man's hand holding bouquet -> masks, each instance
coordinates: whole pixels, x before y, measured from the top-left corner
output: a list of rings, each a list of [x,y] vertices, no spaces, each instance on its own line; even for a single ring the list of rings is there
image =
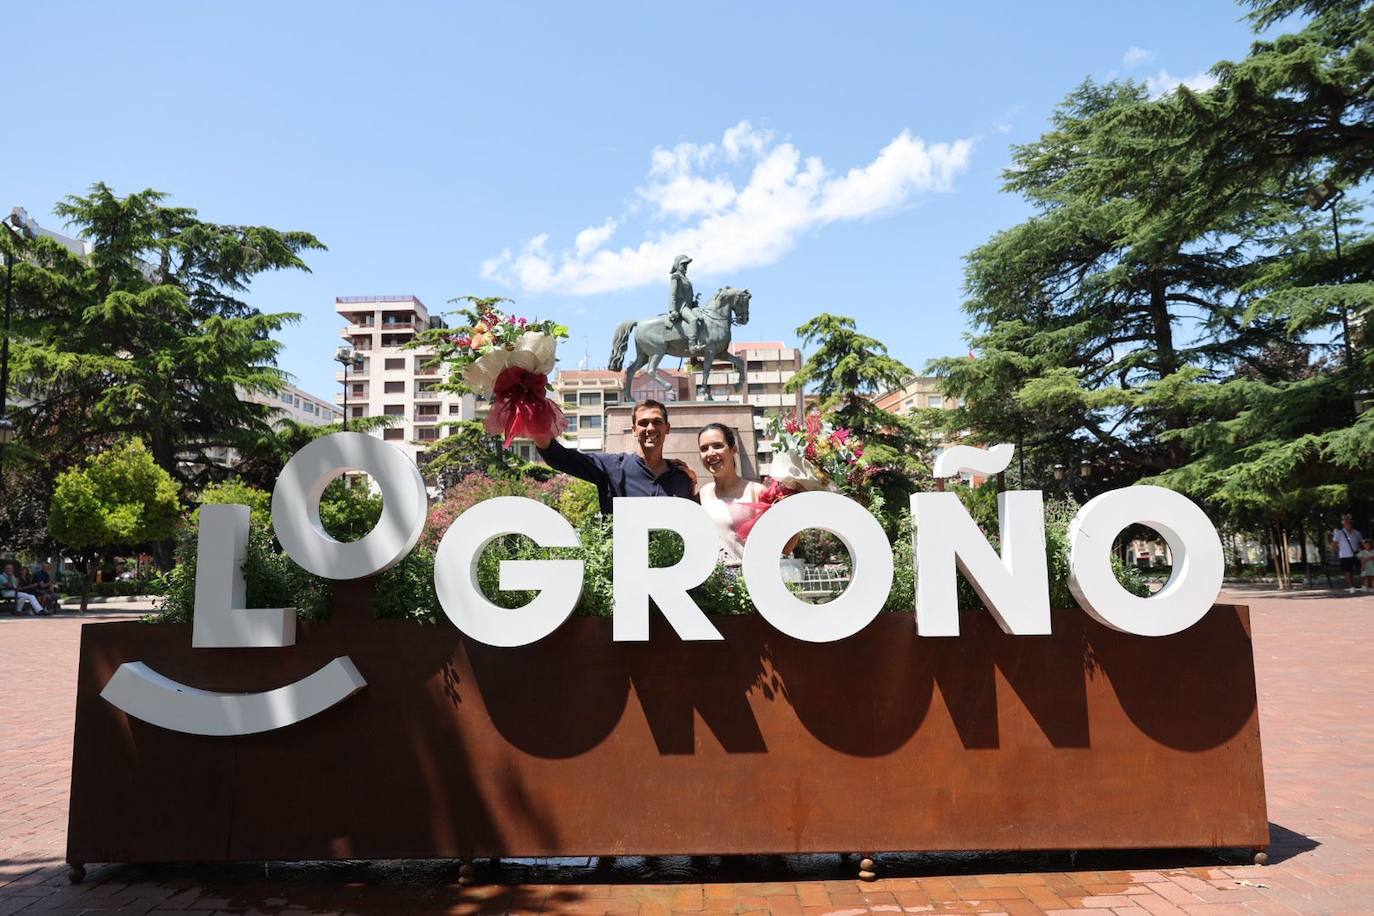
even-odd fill
[[[568,338],[567,328],[550,320],[535,321],[505,313],[499,306],[506,299],[465,297],[474,307],[458,312],[469,320],[465,326],[432,330],[419,337],[414,344],[434,348],[433,364],[444,364],[450,368],[449,387],[472,391],[492,403],[483,425],[488,433],[502,436],[507,447],[515,438],[557,438],[568,426],[560,406],[546,395],[550,388],[548,377],[555,367],[557,340]]]

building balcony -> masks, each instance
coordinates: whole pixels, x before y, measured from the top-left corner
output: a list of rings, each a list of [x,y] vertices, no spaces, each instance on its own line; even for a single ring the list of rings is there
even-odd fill
[[[335,372],[334,377],[335,381],[340,383],[367,380],[369,377],[369,370],[356,370],[348,370],[345,379],[345,372],[341,370]]]

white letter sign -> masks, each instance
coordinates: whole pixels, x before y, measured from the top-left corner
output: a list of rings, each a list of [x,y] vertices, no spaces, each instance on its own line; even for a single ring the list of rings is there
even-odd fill
[[[717,640],[724,639],[686,592],[711,576],[719,557],[718,541],[713,522],[702,507],[686,499],[656,497],[618,497],[613,500],[614,613],[612,638],[616,641],[647,641],[649,637],[649,602],[652,598],[682,640]],[[684,551],[681,561],[672,567],[649,568],[649,535],[652,530],[671,530],[683,537]]]
[[[959,618],[955,569],[961,571],[1005,632],[1014,635],[1047,635],[1051,632],[1042,494],[1038,491],[1011,491],[998,494],[1001,557],[995,552],[954,492],[915,493],[910,499],[916,524],[914,558],[918,569],[916,607],[917,631],[922,636],[959,636]]]
[[[883,607],[891,588],[894,567],[892,553],[882,528],[872,514],[851,499],[829,492],[802,492],[779,501],[762,514],[747,538],[742,567],[749,593],[759,611],[775,628],[793,637],[812,642],[835,641],[854,634],[870,623]],[[850,583],[841,595],[823,604],[808,604],[791,593],[781,581],[779,559],[784,546],[796,532],[815,527],[832,533],[842,541],[850,555],[852,570]]]
[[[200,509],[196,570],[192,646],[196,648],[255,648],[291,646],[295,643],[296,608],[246,609],[246,584],[243,572],[249,537],[250,509],[245,505],[205,504]]]
[[[272,517],[276,535],[287,555],[310,573],[336,580],[350,580],[372,575],[390,568],[404,558],[419,540],[426,519],[428,499],[421,473],[405,454],[381,440],[363,433],[340,432],[318,438],[293,455],[279,476],[272,496]],[[382,518],[366,536],[352,543],[340,543],[326,532],[320,520],[319,501],[328,484],[348,471],[366,472],[377,483],[383,498]]]
[[[1070,525],[1070,569],[1067,586],[1083,609],[1102,624],[1120,631],[1143,636],[1164,636],[1183,631],[1206,615],[1218,595],[1224,576],[1224,557],[1221,542],[1212,523],[1195,503],[1175,491],[1155,486],[1139,485],[1100,494],[1082,507]],[[1164,537],[1173,555],[1172,573],[1164,587],[1151,597],[1141,597],[1128,593],[1119,583],[1111,566],[1112,546],[1117,535],[1130,524],[1148,525]]]
[[[464,511],[445,532],[435,556],[435,589],[446,615],[459,630],[487,645],[510,647],[530,644],[554,632],[572,613],[580,597],[583,584],[583,562],[579,560],[503,560],[499,566],[499,587],[503,590],[535,590],[540,592],[529,604],[517,609],[506,609],[492,603],[477,586],[477,563],[487,545],[498,536],[514,533],[525,535],[542,547],[579,547],[578,535],[570,523],[555,510],[533,499],[512,496],[488,499]]]

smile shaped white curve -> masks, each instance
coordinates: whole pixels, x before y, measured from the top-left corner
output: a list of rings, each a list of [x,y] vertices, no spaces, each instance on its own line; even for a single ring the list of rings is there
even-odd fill
[[[186,685],[162,675],[142,662],[122,663],[100,693],[103,698],[130,716],[169,730],[204,736],[239,736],[270,731],[298,723],[346,699],[367,685],[348,655],[336,658],[308,676],[285,686],[259,693],[229,693],[208,691]]]

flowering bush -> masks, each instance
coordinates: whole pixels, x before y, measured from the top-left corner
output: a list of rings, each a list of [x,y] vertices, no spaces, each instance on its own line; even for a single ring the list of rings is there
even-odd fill
[[[475,473],[468,475],[445,491],[440,501],[431,506],[419,544],[432,550],[437,549],[438,543],[455,519],[478,502],[497,496],[520,496],[534,499],[558,509],[565,490],[569,487],[571,479],[561,476],[542,481],[529,477],[492,477]]]

